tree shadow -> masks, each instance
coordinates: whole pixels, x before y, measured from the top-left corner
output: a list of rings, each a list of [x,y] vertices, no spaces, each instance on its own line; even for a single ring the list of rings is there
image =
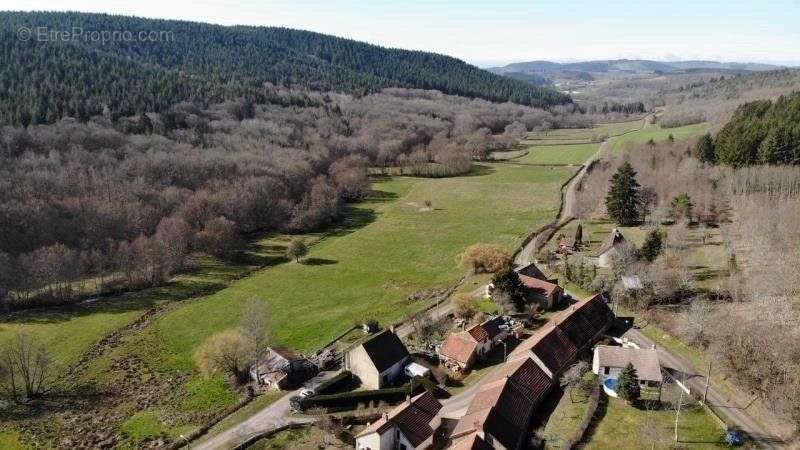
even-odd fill
[[[469,172],[459,175],[453,177],[470,177],[485,176],[493,174],[496,170],[492,167],[484,164],[473,164]]]
[[[318,266],[338,264],[338,261],[329,259],[321,258],[307,258],[303,260],[302,259],[301,264],[309,266]]]
[[[396,200],[399,197],[397,193],[378,190],[372,189],[366,199],[366,200],[372,202],[388,202]]]

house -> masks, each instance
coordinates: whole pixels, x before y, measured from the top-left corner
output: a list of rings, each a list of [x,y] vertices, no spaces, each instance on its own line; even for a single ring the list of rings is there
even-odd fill
[[[526,301],[531,302],[536,302],[541,309],[549,310],[557,306],[561,303],[563,295],[563,289],[558,284],[553,282],[531,277],[523,274],[519,274],[519,278],[525,288]]]
[[[427,391],[412,398],[408,399],[389,413],[385,413],[379,420],[372,424],[356,436],[356,450],[387,450],[391,449],[408,450],[428,448],[432,443],[434,433],[438,426],[436,417],[442,406],[431,393]]]
[[[582,245],[582,225],[578,224],[573,234],[564,236],[559,240],[557,252],[564,254],[570,254],[576,251],[580,250],[580,246]]]
[[[443,344],[439,352],[440,361],[449,369],[456,372],[470,369],[476,358],[476,350],[478,346],[478,342],[467,332],[450,334]]]
[[[632,364],[637,373],[641,387],[646,388],[660,388],[663,382],[659,359],[656,349],[646,349],[627,347],[600,345],[594,349],[592,368],[594,373],[599,375],[601,382],[609,378],[617,379],[622,371],[628,364]]]
[[[257,385],[273,389],[284,389],[298,385],[316,375],[318,371],[317,366],[303,356],[284,348],[276,347],[269,347],[264,357],[250,368],[250,375]]]
[[[623,246],[627,245],[627,241],[620,231],[616,228],[613,228],[611,232],[606,236],[598,252],[598,267],[610,268],[614,257],[621,253]]]
[[[555,384],[530,358],[506,363],[499,372],[494,372],[478,390],[467,408],[465,415],[458,421],[451,435],[454,448],[474,448],[519,449],[524,448],[534,411],[544,399]]]
[[[468,370],[476,360],[484,356],[508,337],[510,330],[502,318],[498,316],[471,327],[463,332],[452,334],[445,340],[439,352],[439,356],[445,366],[454,371]]]
[[[346,352],[344,358],[344,368],[359,377],[363,386],[369,389],[379,389],[392,384],[403,374],[403,369],[410,360],[410,354],[398,336],[391,330],[384,330],[377,333]]]

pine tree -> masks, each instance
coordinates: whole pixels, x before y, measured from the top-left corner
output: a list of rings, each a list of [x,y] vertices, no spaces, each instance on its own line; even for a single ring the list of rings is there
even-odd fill
[[[640,251],[641,257],[650,262],[654,261],[662,252],[663,244],[663,234],[658,228],[650,231],[645,240]]]
[[[636,173],[630,163],[626,162],[621,165],[616,173],[612,176],[610,189],[606,197],[606,206],[609,216],[620,225],[625,226],[630,226],[634,225],[638,222],[640,215],[640,210],[642,203],[640,192],[640,185],[636,179]]]
[[[697,158],[701,161],[709,163],[715,163],[716,159],[714,143],[710,133],[707,133],[701,137],[697,144],[696,150]]]
[[[517,273],[512,268],[507,268],[496,273],[492,279],[492,286],[490,294],[495,302],[500,298],[503,302],[507,299],[513,303],[517,311],[522,311],[525,305],[524,290],[524,286]]]
[[[641,394],[639,383],[638,375],[635,369],[631,363],[628,364],[621,373],[618,379],[618,383],[617,392],[621,398],[625,400],[629,403],[634,403],[640,398]]]

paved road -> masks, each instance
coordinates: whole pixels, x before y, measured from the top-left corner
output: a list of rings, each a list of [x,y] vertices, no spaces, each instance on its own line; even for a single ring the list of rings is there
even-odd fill
[[[731,403],[711,385],[708,392],[707,403],[726,416],[731,424],[738,427],[749,435],[765,449],[777,449],[788,448],[781,439],[768,432],[749,415],[747,410]],[[673,354],[661,346],[656,346],[661,364],[669,372],[679,380],[685,376],[685,385],[694,393],[703,394],[706,380],[705,375],[700,373],[687,361]],[[650,348],[656,344],[637,329],[631,329],[623,335],[643,348]]]
[[[224,448],[231,448],[245,440],[252,435],[295,423],[310,423],[315,420],[311,418],[293,416],[290,411],[290,405],[289,401],[292,396],[299,394],[300,389],[285,395],[278,400],[249,418],[205,441],[190,446],[194,449],[213,450]],[[322,372],[316,377],[306,383],[305,388],[314,388],[324,381],[334,376],[337,372]]]

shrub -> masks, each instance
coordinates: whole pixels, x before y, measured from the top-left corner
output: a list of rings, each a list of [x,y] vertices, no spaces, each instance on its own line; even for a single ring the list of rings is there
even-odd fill
[[[480,243],[469,246],[461,256],[460,265],[463,269],[472,271],[474,273],[493,273],[510,266],[511,260],[511,256],[507,250],[500,245]]]
[[[231,377],[241,383],[247,379],[249,366],[253,359],[253,348],[249,341],[238,331],[230,330],[214,334],[205,341],[196,353],[196,361],[200,372],[207,376],[212,376],[216,374],[223,374]]]

